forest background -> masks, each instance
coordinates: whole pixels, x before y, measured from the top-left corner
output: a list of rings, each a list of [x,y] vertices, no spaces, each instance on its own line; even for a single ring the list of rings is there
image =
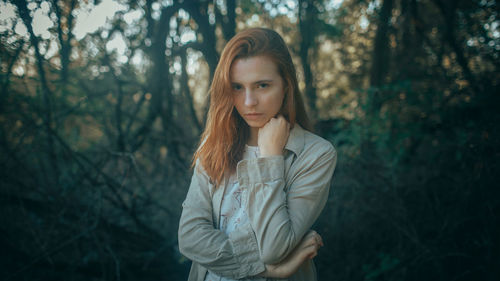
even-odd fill
[[[252,0],[180,1],[174,0],[0,1],[0,253],[0,272],[3,280],[186,280],[190,262],[180,255],[177,245],[178,221],[191,176],[190,161],[205,121],[208,86],[224,43],[238,31],[253,26],[271,27],[282,34],[289,46],[299,73],[300,86],[317,133],[332,142],[338,149],[338,162],[326,208],[314,226],[326,243],[315,259],[321,280],[500,280],[500,194],[498,186],[499,160],[499,75],[500,57],[499,7],[496,0],[425,0],[263,1]],[[88,14],[87,25],[100,25],[83,34],[78,18]],[[98,8],[110,14],[105,23],[94,22]],[[39,15],[45,16],[45,29],[40,31]]]

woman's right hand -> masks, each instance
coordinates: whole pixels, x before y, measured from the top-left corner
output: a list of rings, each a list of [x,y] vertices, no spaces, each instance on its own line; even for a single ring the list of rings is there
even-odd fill
[[[260,275],[264,277],[277,278],[287,278],[294,274],[302,264],[306,260],[314,258],[317,254],[318,249],[323,246],[323,242],[321,237],[315,230],[310,230],[296,247],[284,260],[277,264],[271,265],[266,265],[266,271]]]
[[[258,144],[260,151],[260,155],[263,157],[268,156],[279,155],[283,155],[283,150],[287,142],[289,136],[290,130],[290,125],[285,118],[281,114],[275,118],[271,118],[263,127],[259,129],[258,134]]]

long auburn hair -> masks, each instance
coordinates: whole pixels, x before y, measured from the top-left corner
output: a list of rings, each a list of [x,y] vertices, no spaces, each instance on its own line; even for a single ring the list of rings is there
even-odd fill
[[[225,176],[234,171],[243,154],[245,146],[250,134],[249,127],[234,107],[232,86],[230,76],[231,67],[235,60],[242,58],[248,58],[258,56],[265,56],[274,61],[283,80],[285,93],[283,103],[280,112],[292,126],[296,123],[305,128],[310,130],[309,121],[303,103],[298,85],[295,68],[290,54],[285,42],[277,32],[264,28],[250,28],[236,34],[224,47],[220,60],[216,68],[209,92],[210,98],[210,104],[205,128],[198,148],[193,157],[193,167],[199,161],[212,182],[219,186]]]

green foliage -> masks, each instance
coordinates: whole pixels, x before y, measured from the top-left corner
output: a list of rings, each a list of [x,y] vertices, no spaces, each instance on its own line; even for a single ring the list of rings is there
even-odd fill
[[[364,280],[367,281],[377,280],[377,278],[383,277],[385,273],[390,272],[400,264],[400,260],[384,253],[381,253],[377,256],[380,263],[371,265],[363,265],[363,271],[365,274]]]

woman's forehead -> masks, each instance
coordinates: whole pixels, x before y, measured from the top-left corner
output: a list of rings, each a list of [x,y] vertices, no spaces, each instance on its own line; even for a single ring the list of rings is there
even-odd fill
[[[266,56],[254,56],[256,57],[242,58],[236,59],[233,63],[231,69],[230,78],[232,82],[245,83],[250,83],[263,80],[273,80],[279,77],[279,74],[276,63],[270,58]]]

